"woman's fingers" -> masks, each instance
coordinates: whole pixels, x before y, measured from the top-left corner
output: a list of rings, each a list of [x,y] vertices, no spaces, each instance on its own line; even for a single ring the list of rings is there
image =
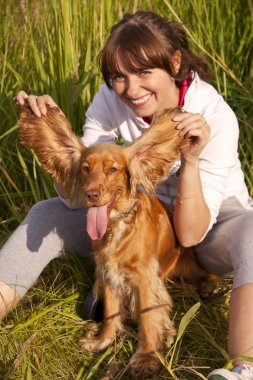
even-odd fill
[[[181,137],[188,138],[191,136],[203,136],[203,138],[208,139],[209,135],[209,127],[205,122],[205,124],[201,121],[191,121],[185,126],[180,129],[179,136]]]
[[[190,144],[187,149],[184,149],[182,153],[185,159],[190,159],[194,157],[198,157],[203,149],[207,143],[210,135],[210,126],[206,122],[205,118],[200,114],[185,113],[177,114],[173,119],[174,121],[178,121],[179,123],[176,128],[179,130],[179,136],[183,138],[190,138],[191,140]]]
[[[202,115],[198,114],[182,113],[183,114],[176,115],[173,120],[175,121],[179,121],[179,123],[176,128],[180,131],[179,136],[186,138],[190,137],[191,136],[200,136],[202,133],[204,138],[205,137],[209,136],[209,127],[204,118]]]
[[[44,95],[37,97],[37,106],[42,115],[44,115],[48,112],[47,111],[46,105],[48,105],[52,107],[58,107],[57,105],[51,97],[51,96],[44,94],[46,95]]]
[[[39,98],[35,95],[29,95],[27,99],[27,102],[34,114],[38,117],[42,116],[41,115],[41,112],[39,108],[38,107],[37,98]]]
[[[28,94],[27,94],[23,91],[19,91],[17,95],[13,98],[13,100],[15,103],[15,104],[19,105],[23,105],[25,104],[25,100],[28,98]]]
[[[14,98],[14,102],[18,105],[22,105],[27,104],[29,105],[32,111],[37,117],[41,117],[42,115],[46,115],[47,111],[47,105],[51,106],[52,107],[58,107],[56,103],[54,101],[50,96],[46,94],[41,96],[31,95],[26,94],[24,91],[20,91]]]
[[[46,94],[43,95],[38,97],[37,98],[38,105],[43,106],[46,104],[47,104],[52,107],[57,107],[57,105],[52,98],[52,97]]]

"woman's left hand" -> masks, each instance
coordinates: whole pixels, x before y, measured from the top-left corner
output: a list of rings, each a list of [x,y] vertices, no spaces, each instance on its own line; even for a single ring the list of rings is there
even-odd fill
[[[206,122],[206,121],[202,115],[198,113],[195,114],[191,113],[184,112],[176,115],[173,119],[173,121],[180,121],[176,128],[179,130],[179,136],[183,138],[190,138],[191,141],[189,146],[185,148],[181,151],[182,156],[185,161],[194,161],[199,158],[200,154],[206,145],[209,139],[210,133],[210,126]]]

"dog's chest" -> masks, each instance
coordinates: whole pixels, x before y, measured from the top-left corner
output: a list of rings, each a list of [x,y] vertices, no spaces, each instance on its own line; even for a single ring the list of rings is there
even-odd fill
[[[110,281],[109,282],[114,289],[122,290],[126,291],[131,277],[131,271],[127,263],[126,257],[124,256],[124,252],[119,247],[127,232],[127,226],[123,220],[118,222],[116,230],[109,234],[108,239],[106,245],[95,253],[96,260],[97,274],[99,276],[104,280]]]

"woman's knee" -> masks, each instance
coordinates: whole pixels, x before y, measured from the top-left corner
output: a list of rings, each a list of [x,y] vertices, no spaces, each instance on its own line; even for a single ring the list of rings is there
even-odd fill
[[[253,283],[253,254],[252,256],[253,248],[253,241],[252,237],[253,225],[253,212],[249,212],[244,215],[240,218],[240,222],[238,225],[238,231],[231,238],[233,243],[234,261],[234,288],[238,287],[247,283]]]
[[[234,231],[233,236],[232,234],[231,239],[235,248],[236,254],[237,255],[244,254],[248,255],[252,255],[253,249],[253,241],[252,237],[253,229],[253,212],[250,211],[241,216],[240,220],[238,223],[238,227],[237,231]]]
[[[196,247],[196,252],[200,262],[205,268],[218,274],[224,274],[233,272],[240,266],[244,267],[248,264],[252,265],[251,260],[251,253],[253,250],[253,245],[251,236],[253,229],[253,212],[249,211],[246,211],[235,218],[229,219],[213,228],[207,236],[205,240]]]
[[[56,210],[61,209],[63,213],[65,207],[61,201],[58,197],[54,197],[56,198],[52,198],[40,201],[33,205],[28,214],[27,217],[31,218],[32,217],[37,217],[35,218],[46,216],[47,218],[51,215],[54,215]]]
[[[67,223],[68,217],[66,216],[67,208],[64,206],[59,198],[52,198],[47,200],[41,201],[35,204],[31,209],[27,216],[22,223],[23,226],[26,226],[26,239],[28,248],[32,251],[37,251],[41,246],[46,244],[53,247],[57,247],[61,245],[62,237],[59,232],[67,229]]]
[[[23,224],[27,224],[27,244],[34,249],[34,242],[36,242],[36,248],[44,241],[52,247],[61,244],[64,249],[72,249],[76,251],[90,250],[90,243],[86,233],[85,235],[86,224],[85,211],[83,207],[79,209],[71,209],[65,206],[59,198],[53,198],[39,202],[32,207]]]
[[[60,199],[59,197],[54,197],[56,198],[52,198],[38,202],[33,206],[27,215],[22,224],[28,224],[29,228],[33,228],[37,229],[38,227],[44,229],[44,228],[49,229],[63,226],[70,225],[71,221],[77,217],[79,212],[78,211],[67,208]]]

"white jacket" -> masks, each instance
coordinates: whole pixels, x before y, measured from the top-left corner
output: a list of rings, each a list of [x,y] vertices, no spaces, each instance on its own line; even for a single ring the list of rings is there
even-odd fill
[[[199,164],[201,181],[205,200],[210,210],[211,218],[208,231],[216,221],[222,201],[231,196],[235,196],[246,209],[250,207],[248,201],[249,197],[240,163],[238,156],[238,144],[239,128],[235,114],[222,97],[211,85],[202,80],[196,73],[192,82],[185,96],[184,103],[184,111],[202,114],[211,128],[210,138],[200,157]],[[117,137],[122,137],[126,145],[135,141],[149,125],[143,119],[139,117],[118,98],[113,91],[108,89],[106,85],[102,85],[86,113],[86,121],[83,129],[84,133],[83,140],[84,145],[89,146],[102,142],[114,142]],[[179,157],[165,181],[157,189],[157,196],[163,200],[172,211],[174,207],[177,190],[178,178],[181,162]]]

